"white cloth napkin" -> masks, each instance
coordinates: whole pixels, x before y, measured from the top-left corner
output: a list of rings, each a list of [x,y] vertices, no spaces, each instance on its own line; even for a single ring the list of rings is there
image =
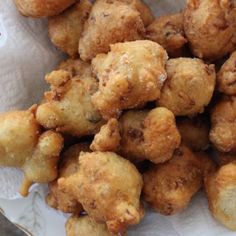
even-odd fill
[[[22,17],[18,12],[15,7],[12,0],[1,0],[0,3],[0,111],[5,111],[13,109],[19,109],[26,108],[39,101],[43,93],[47,87],[44,81],[44,75],[53,69],[63,57],[62,53],[55,49],[48,39],[47,27],[47,23],[45,19],[34,19]],[[226,229],[217,223],[211,216],[208,209],[207,201],[203,193],[199,193],[194,198],[189,208],[181,214],[169,217],[165,217],[150,211],[140,225],[131,229],[129,233],[130,236],[215,236],[232,236],[236,234]],[[6,213],[13,221],[18,222],[22,221],[22,216],[17,216],[10,206],[20,202],[24,204],[32,198],[34,202],[37,198],[31,196],[29,199],[19,200],[20,197],[18,191],[23,173],[17,170],[8,168],[0,168],[0,203],[4,204]],[[172,12],[181,10],[184,6],[185,0],[146,0],[156,15],[161,15]],[[57,230],[51,227],[57,222],[62,222],[58,219],[62,215],[56,214],[54,210],[49,209],[40,199],[43,213],[41,217],[43,223],[47,217],[52,222],[47,226],[54,235],[64,236],[63,224],[59,224]],[[40,196],[45,196],[44,188],[36,186],[32,188],[39,192]],[[31,233],[42,236],[42,232],[38,234],[33,227]],[[25,220],[25,224],[30,231],[29,221]],[[50,232],[43,235],[52,235]]]

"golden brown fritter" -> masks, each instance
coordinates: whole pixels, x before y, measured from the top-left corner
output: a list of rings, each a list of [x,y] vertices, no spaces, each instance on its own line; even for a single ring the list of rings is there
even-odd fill
[[[95,58],[93,59],[92,64],[93,71],[99,79],[99,89],[92,97],[92,101],[95,107],[101,112],[102,116],[106,119],[119,116],[122,110],[137,107],[144,104],[149,101],[152,101],[159,98],[160,94],[160,90],[166,78],[165,65],[167,58],[166,51],[161,46],[154,42],[146,40],[136,40],[138,41],[123,43],[118,43],[111,46],[111,51],[107,54],[100,54]]]
[[[66,225],[66,236],[115,236],[118,234],[113,234],[109,232],[106,225],[102,223],[98,223],[88,216],[84,216],[80,217],[76,216],[72,216],[67,220]]]
[[[172,157],[174,150],[179,147],[181,139],[175,122],[175,118],[172,112],[165,108],[157,108],[150,111],[128,111],[122,116],[120,120],[121,134],[121,151],[122,155],[131,160],[136,161],[141,161],[147,159],[155,163],[160,163],[164,162],[168,160]]]
[[[234,52],[230,57],[223,65],[217,75],[217,87],[219,91],[225,94],[230,95],[236,95],[236,52]]]
[[[63,146],[63,139],[61,135],[52,131],[45,131],[43,134],[40,127],[35,118],[34,111],[35,113],[35,106],[30,109],[25,111],[13,111],[0,114],[0,166],[23,168],[24,174],[24,178],[21,187],[20,192],[22,196],[27,196],[30,186],[34,183],[47,183],[54,180],[57,176],[57,164],[61,150]]]
[[[169,160],[172,156],[174,151],[179,145],[181,140],[180,135],[176,127],[174,114],[165,108],[157,108],[150,111],[144,110],[140,111],[136,110],[126,112],[121,118],[118,124],[118,121],[114,119],[109,120],[107,124],[103,126],[99,133],[96,135],[91,147],[92,150],[97,151],[111,151],[120,153],[123,156],[132,161],[137,163],[146,159],[158,164]]]
[[[92,5],[89,0],[80,0],[80,1],[59,15],[49,18],[48,22],[49,32],[49,36],[53,44],[61,50],[69,55],[74,58],[78,56],[78,52],[79,38],[81,37],[84,26],[84,24],[88,17]]]
[[[212,174],[208,176],[205,180],[205,187],[209,204],[210,211],[215,218],[226,227],[232,230],[236,231],[236,174],[236,162],[233,162],[222,166],[219,170]]]
[[[93,6],[89,17],[85,24],[83,33],[80,39],[79,44],[79,51],[80,57],[84,60],[90,60],[94,58],[97,54],[102,53],[106,53],[109,51],[110,45],[120,42],[137,40],[144,38],[145,28],[140,14],[136,8],[130,2],[134,1],[120,0],[97,0]]]
[[[234,50],[236,45],[236,26],[235,22],[236,12],[235,7],[233,1],[229,0],[187,0],[187,6],[184,13],[184,30],[190,44],[190,48],[195,56],[206,59],[213,60],[220,58]]]
[[[61,178],[58,182],[60,188],[64,191],[76,197],[90,217],[99,222],[104,222],[112,233],[124,232],[128,226],[139,223],[144,214],[143,208],[140,202],[140,196],[143,183],[142,178],[135,166],[125,159],[112,152],[94,152],[92,153],[81,153],[79,159],[79,167],[77,173],[67,178]]]
[[[181,136],[183,142],[193,150],[196,151],[206,150],[209,146],[210,143],[209,138],[210,125],[206,117],[200,116],[196,116],[198,117],[191,118],[185,117],[177,120],[177,126]]]
[[[64,152],[62,156],[62,160],[59,166],[59,168],[58,179],[54,181],[49,184],[49,192],[47,196],[46,197],[46,201],[49,206],[58,210],[62,211],[66,213],[73,213],[78,214],[82,211],[82,207],[80,203],[72,196],[62,191],[58,188],[58,184],[57,182],[59,178],[64,177],[68,177],[77,172],[79,161],[78,159],[81,151],[89,151],[89,144],[84,143],[80,143],[72,146]]]
[[[117,152],[118,149],[120,145],[121,135],[120,137],[119,123],[114,117],[107,122],[107,124],[103,125],[100,130],[99,133],[96,134],[92,143],[90,147],[92,151],[110,151]]]
[[[185,209],[188,205],[191,199],[196,192],[201,188],[202,182],[202,174],[201,165],[197,157],[185,146],[181,146],[180,148],[176,150],[174,154],[172,159],[167,162],[163,164],[157,165],[153,165],[149,170],[144,173],[144,199],[157,211],[162,214],[167,215],[171,215],[179,212]]]
[[[74,136],[81,136],[90,135],[96,133],[100,128],[103,123],[102,119],[98,111],[94,107],[91,102],[91,97],[93,93],[97,90],[98,85],[96,79],[91,76],[84,75],[72,77],[71,72],[64,70],[58,70],[52,72],[48,75],[46,77],[47,82],[51,84],[51,91],[45,93],[45,98],[46,102],[38,107],[36,115],[37,121],[44,127],[48,129],[56,129],[57,131],[73,135]]]
[[[235,121],[236,117],[236,97],[224,97],[216,104],[211,113],[211,122],[210,139],[211,141],[219,151],[224,152],[235,152],[236,150],[236,125]]]
[[[167,74],[167,79],[162,89],[161,94],[160,100],[158,101],[159,105],[165,107],[169,109],[177,116],[191,116],[195,115],[204,111],[204,107],[208,105],[212,97],[215,85],[215,72],[214,65],[209,65],[205,64],[202,60],[198,59],[186,58],[169,59],[166,66]]]
[[[156,18],[154,22],[153,22],[147,27],[146,34],[146,38],[153,41],[157,42],[165,48],[167,52],[170,57],[176,57],[181,55],[183,50],[184,45],[187,43],[187,40],[184,33],[183,24],[183,14],[181,13],[174,13],[176,14],[167,15]]]
[[[52,16],[57,15],[77,1],[75,0],[14,0],[17,7],[21,14],[25,16],[36,17],[41,17]]]

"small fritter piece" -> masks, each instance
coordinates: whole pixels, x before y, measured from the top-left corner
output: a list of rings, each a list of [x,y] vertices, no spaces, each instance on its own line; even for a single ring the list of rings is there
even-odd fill
[[[198,57],[210,60],[215,60],[220,58],[231,52],[235,49],[236,43],[236,33],[235,35],[236,28],[235,19],[236,15],[235,8],[233,1],[229,0],[187,0],[187,6],[184,13],[184,27],[185,33],[190,44],[191,49],[193,54]]]
[[[59,190],[58,186],[57,179],[49,184],[49,193],[46,198],[46,201],[49,206],[58,210],[62,211],[66,213],[73,213],[78,214],[82,211],[82,207],[80,203],[72,196],[71,195]],[[78,159],[81,151],[89,151],[89,145],[85,143],[81,143],[72,146],[62,154],[62,160],[59,166],[59,172],[58,179],[62,177],[67,177],[77,172],[79,160]]]
[[[159,98],[160,94],[160,90],[166,78],[165,64],[167,60],[167,55],[165,50],[161,46],[154,42],[146,40],[136,40],[138,41],[123,43],[118,43],[111,46],[111,51],[107,54],[100,54],[95,58],[93,59],[92,64],[93,71],[99,79],[99,89],[92,97],[92,101],[94,105],[101,113],[104,119],[108,119],[114,117],[118,117],[122,110],[137,107],[144,104],[149,101],[152,101]]]
[[[180,212],[186,208],[194,194],[201,188],[202,182],[202,174],[201,165],[197,157],[185,146],[181,146],[180,148],[176,150],[174,154],[172,159],[167,162],[163,164],[157,165],[153,165],[149,170],[144,173],[144,199],[157,211],[162,214],[167,215],[172,215],[176,213]]]
[[[210,211],[215,218],[226,227],[232,230],[236,231],[236,161],[223,166],[216,172],[208,176],[205,180],[205,187],[208,199]]]
[[[186,117],[178,119],[177,122],[177,126],[181,136],[182,140],[186,145],[190,147],[191,150],[198,151],[205,150],[208,148],[210,143],[209,138],[210,125],[209,122],[206,118],[207,117],[200,116],[196,116],[198,117],[190,118]]]
[[[175,118],[172,112],[165,108],[157,108],[150,111],[145,110],[141,111],[135,110],[126,112],[119,121],[119,123],[114,119],[109,120],[107,124],[103,126],[99,133],[97,133],[91,147],[92,150],[97,151],[112,151],[120,153],[123,156],[132,161],[137,163],[146,159],[158,164],[169,160],[172,156],[174,151],[180,144],[181,139],[175,123]]]
[[[72,216],[67,220],[66,225],[66,236],[115,236],[118,234],[113,234],[109,232],[105,224],[95,222],[93,219],[88,216],[84,216],[80,217],[76,216]]]
[[[96,134],[92,143],[90,147],[92,151],[110,151],[117,152],[118,149],[120,145],[121,136],[120,135],[119,127],[119,123],[116,119],[112,118],[105,125],[101,127],[100,131]]]
[[[93,6],[89,17],[85,24],[83,33],[80,39],[79,44],[79,51],[80,57],[84,60],[90,60],[100,53],[108,53],[110,46],[110,44],[114,44],[120,42],[128,41],[132,41],[144,38],[145,28],[140,14],[133,5],[129,4],[130,1],[122,0],[113,0],[109,1],[105,0],[97,0]]]
[[[230,57],[222,66],[220,70],[217,75],[217,87],[219,91],[227,95],[236,95],[236,52],[234,52]]]
[[[17,7],[21,14],[25,16],[36,17],[34,18],[40,17],[44,17],[57,15],[76,2],[76,0],[14,0]]]
[[[214,65],[209,65],[205,64],[202,60],[198,59],[186,58],[179,58],[175,59],[170,59],[167,63],[166,68],[168,77],[162,89],[160,99],[157,103],[161,106],[166,107],[172,111],[176,116],[191,116],[195,115],[204,111],[204,107],[208,105],[212,97],[215,85],[215,72]]]
[[[147,159],[157,164],[164,162],[168,160],[172,157],[174,150],[179,147],[181,139],[180,135],[176,126],[175,118],[172,112],[165,108],[157,108],[150,111],[129,111],[124,114],[120,120],[121,134],[121,153],[127,158],[133,161],[141,161]]]
[[[109,231],[113,233],[125,232],[128,226],[139,223],[144,214],[144,210],[140,202],[140,196],[143,183],[142,178],[135,166],[125,159],[112,152],[95,152],[91,153],[81,153],[79,159],[79,167],[77,173],[67,178],[60,178],[58,182],[60,188],[64,191],[76,197],[90,217],[91,217],[98,222],[105,222]]]
[[[61,150],[63,147],[63,139],[61,135],[52,131],[47,131],[41,134],[41,129],[34,116],[35,106],[30,109],[25,111],[13,111],[0,114],[0,166],[23,168],[24,174],[24,178],[21,186],[20,193],[23,196],[27,196],[30,186],[34,183],[47,183],[54,180],[57,176],[57,164]]]
[[[232,162],[236,162],[236,154],[224,153],[218,152],[217,155],[218,153],[218,157],[219,165],[222,166],[228,164]]]
[[[79,39],[81,36],[84,26],[84,24],[88,17],[92,5],[89,0],[80,0],[80,1],[59,15],[49,18],[48,22],[49,32],[49,36],[53,44],[61,50],[69,55],[74,58],[78,56],[78,51]]]
[[[98,131],[103,124],[102,118],[99,113],[94,107],[91,102],[91,97],[93,93],[97,90],[98,85],[96,79],[91,76],[77,76],[72,78],[71,73],[65,70],[52,71],[46,78],[47,82],[51,84],[51,91],[45,93],[45,98],[46,102],[38,107],[36,115],[37,121],[44,127],[48,129],[55,129],[60,132],[73,135],[74,136],[82,136],[94,134]]]
[[[236,117],[236,97],[224,97],[216,104],[211,113],[211,122],[210,139],[211,141],[220,152],[236,152],[236,125],[235,121]]]
[[[150,40],[154,41],[158,43],[164,47],[170,57],[176,57],[181,55],[183,50],[184,45],[187,43],[187,40],[184,33],[183,24],[183,14],[181,13],[176,13],[174,14],[162,16],[158,18],[147,27],[146,34],[146,38]]]

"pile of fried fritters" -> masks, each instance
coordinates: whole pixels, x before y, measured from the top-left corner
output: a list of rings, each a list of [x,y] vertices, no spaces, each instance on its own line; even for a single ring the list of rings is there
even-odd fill
[[[44,78],[50,86],[39,103],[24,111],[11,111],[0,115],[0,166],[21,167],[25,175],[20,191],[23,196],[27,196],[30,186],[34,183],[49,183],[49,192],[45,201],[52,207],[61,211],[72,214],[66,224],[67,236],[100,236],[125,235],[128,227],[139,223],[145,215],[143,201],[162,215],[171,215],[183,211],[197,192],[204,187],[212,215],[220,222],[231,230],[236,230],[236,51],[236,7],[232,0],[187,0],[185,9],[180,12],[155,18],[148,6],[139,0],[97,0],[93,3],[88,0],[15,0],[16,5],[23,16],[38,17],[48,17],[49,36],[53,44],[70,57]]]

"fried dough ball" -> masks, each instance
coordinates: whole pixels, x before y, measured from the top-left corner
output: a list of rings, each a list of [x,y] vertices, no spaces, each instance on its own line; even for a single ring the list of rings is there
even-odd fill
[[[90,15],[84,26],[84,31],[80,39],[79,44],[79,51],[80,57],[84,60],[90,60],[100,53],[108,53],[110,46],[110,44],[114,44],[119,42],[130,41],[141,39],[144,37],[145,29],[144,24],[141,17],[139,12],[133,5],[129,3],[131,1],[121,0],[97,0],[92,8]]]
[[[160,163],[164,162],[168,160],[172,157],[174,150],[179,147],[181,139],[180,135],[176,126],[175,118],[172,112],[165,108],[157,108],[150,111],[129,111],[122,116],[120,120],[121,132],[121,153],[126,157],[131,160],[136,161],[141,161],[147,159],[155,163]]]
[[[191,116],[195,115],[204,111],[204,107],[208,105],[212,97],[214,91],[215,83],[215,72],[214,65],[207,65],[199,59],[185,58],[178,58],[176,59],[170,59],[167,63],[166,69],[167,71],[167,79],[162,89],[161,94],[160,100],[158,102],[160,106],[166,107],[172,111],[176,116]]]
[[[24,174],[24,178],[21,187],[20,192],[22,196],[27,196],[30,186],[34,183],[47,183],[54,180],[57,176],[57,164],[61,150],[63,147],[63,139],[61,135],[52,131],[41,132],[41,128],[35,118],[35,107],[25,111],[13,111],[0,114],[0,166],[23,168]]]
[[[195,151],[206,150],[209,146],[210,143],[209,138],[209,133],[210,129],[208,120],[204,117],[200,116],[199,116],[192,118],[184,117],[177,120],[177,126],[181,136],[182,140],[190,149]]]
[[[235,152],[236,150],[236,125],[235,121],[236,117],[236,97],[224,97],[219,101],[213,109],[211,113],[211,122],[210,139],[211,141],[219,151],[224,152]]]
[[[84,26],[84,24],[88,17],[92,5],[89,0],[81,0],[70,8],[59,15],[49,18],[48,22],[49,32],[49,36],[53,44],[61,50],[69,55],[74,58],[78,56],[78,50],[79,38],[81,37]]]
[[[229,95],[236,95],[236,52],[234,52],[230,57],[223,65],[217,75],[217,80],[218,90],[223,93]]]
[[[174,57],[180,56],[182,53],[184,45],[187,43],[187,40],[184,33],[183,24],[183,14],[181,13],[176,13],[174,14],[162,16],[158,18],[147,27],[146,34],[146,38],[150,40],[154,41],[158,43],[164,47],[168,53],[169,56]]]
[[[232,230],[236,231],[236,173],[236,162],[233,162],[222,166],[219,170],[212,174],[208,176],[205,180],[205,187],[208,199],[209,205],[210,210],[215,219],[216,219],[222,224],[226,227]]]
[[[76,2],[76,0],[14,0],[17,7],[21,14],[25,16],[36,17],[34,18],[40,17],[44,17],[57,15]]]
[[[66,213],[73,213],[78,214],[82,211],[82,207],[80,203],[72,196],[62,191],[58,188],[58,186],[57,179],[49,184],[49,192],[46,198],[46,200],[47,204],[53,208],[57,209]],[[78,159],[81,151],[89,151],[89,145],[85,143],[79,143],[81,144],[76,144],[72,146],[64,152],[62,156],[62,160],[59,166],[59,172],[58,179],[62,177],[67,177],[77,172],[79,160]]]
[[[116,152],[118,150],[120,143],[121,138],[119,128],[119,123],[114,117],[107,122],[107,124],[103,125],[100,130],[99,133],[96,134],[92,143],[90,147],[92,151],[112,151]]]
[[[136,40],[138,41],[123,43],[118,43],[111,46],[111,51],[107,54],[100,54],[95,58],[93,59],[92,64],[93,71],[99,79],[99,89],[92,97],[92,101],[94,105],[101,113],[104,119],[108,119],[114,117],[118,117],[122,110],[137,107],[144,104],[149,101],[152,101],[159,98],[160,94],[160,90],[166,78],[165,65],[167,59],[167,55],[165,51],[161,46],[154,42],[146,40]]]
[[[84,216],[80,217],[76,216],[73,216],[69,218],[66,223],[66,235],[69,236],[116,236],[117,234],[110,233],[108,230],[106,225],[102,223],[98,223],[88,216]]]
[[[121,118],[118,124],[118,121],[114,119],[109,120],[107,124],[103,126],[98,134],[97,133],[93,142],[92,141],[91,149],[95,151],[112,151],[121,153],[121,155],[134,162],[139,162],[147,159],[157,164],[169,160],[172,156],[174,151],[180,144],[181,139],[175,123],[175,117],[167,108],[157,108],[150,111],[144,110],[140,111],[136,110],[126,112]]]
[[[232,162],[236,162],[236,156],[235,154],[225,153],[218,152],[217,154],[218,154],[219,165],[222,166],[228,164]]]
[[[144,173],[144,199],[157,211],[162,214],[167,215],[172,215],[176,213],[180,212],[186,208],[194,194],[201,188],[202,182],[202,174],[201,165],[197,157],[185,146],[181,146],[180,148],[176,150],[174,154],[172,159],[165,163],[158,165],[153,165],[149,170]]]
[[[112,152],[94,152],[92,153],[81,153],[79,159],[79,167],[77,173],[67,178],[60,178],[58,182],[61,189],[69,194],[75,196],[82,205],[84,209],[89,215],[91,217],[98,222],[105,222],[110,232],[115,233],[124,232],[128,226],[139,223],[144,214],[144,210],[140,202],[140,196],[143,183],[142,178],[135,166],[125,159]]]
[[[236,40],[235,36],[236,26],[235,22],[236,12],[234,6],[233,1],[229,0],[187,0],[187,6],[184,13],[184,30],[190,44],[191,49],[193,54],[198,57],[211,60],[215,60],[220,58],[231,52],[235,49],[236,44]]]
[[[47,82],[51,84],[51,91],[45,93],[45,98],[46,102],[38,107],[36,115],[37,121],[44,127],[48,129],[55,129],[60,132],[73,135],[74,136],[81,136],[90,135],[96,133],[100,128],[103,123],[102,119],[98,111],[94,107],[91,102],[91,97],[93,93],[97,90],[97,81],[91,76],[80,76],[72,77],[70,72],[65,70],[59,70],[51,72],[46,78]]]

